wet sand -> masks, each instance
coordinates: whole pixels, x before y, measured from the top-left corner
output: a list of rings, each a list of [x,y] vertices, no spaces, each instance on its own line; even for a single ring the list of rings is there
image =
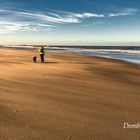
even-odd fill
[[[127,122],[131,124],[140,123],[140,68],[134,65],[115,60],[110,60],[102,58],[73,55],[50,53],[46,53],[45,63],[41,63],[39,57],[37,59],[37,63],[32,63],[33,51],[9,50],[4,50],[0,49],[0,139],[3,140],[140,140],[140,129],[123,129],[123,123]]]

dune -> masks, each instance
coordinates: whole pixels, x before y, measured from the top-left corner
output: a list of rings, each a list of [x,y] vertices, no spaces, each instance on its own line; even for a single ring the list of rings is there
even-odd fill
[[[135,124],[140,122],[140,68],[136,65],[131,64],[116,60],[111,60],[103,58],[57,53],[47,53],[45,57],[45,63],[41,63],[38,55],[37,58],[37,63],[33,63],[32,59],[33,55],[33,51],[0,49],[0,54],[0,139],[5,140],[81,140],[139,140],[140,136],[140,128],[124,128],[124,123]]]

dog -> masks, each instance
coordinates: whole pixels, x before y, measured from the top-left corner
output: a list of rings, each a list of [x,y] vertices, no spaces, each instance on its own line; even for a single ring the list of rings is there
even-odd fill
[[[35,56],[33,56],[33,62],[36,63],[36,61],[37,57]]]

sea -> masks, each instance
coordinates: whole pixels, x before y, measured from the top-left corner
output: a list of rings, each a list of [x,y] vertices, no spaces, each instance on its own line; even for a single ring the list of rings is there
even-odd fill
[[[125,61],[131,63],[138,64],[140,67],[140,46],[44,46],[47,52],[63,53],[70,54],[75,54],[89,56],[95,56],[102,57],[110,59],[116,59]],[[5,48],[16,49],[25,49],[37,51],[39,46],[27,45],[21,45],[19,46],[1,46],[1,48]]]

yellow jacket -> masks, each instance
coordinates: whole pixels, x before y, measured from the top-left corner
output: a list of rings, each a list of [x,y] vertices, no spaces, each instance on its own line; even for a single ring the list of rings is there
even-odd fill
[[[39,48],[39,54],[45,54],[45,50],[44,47],[40,47],[42,48]]]

